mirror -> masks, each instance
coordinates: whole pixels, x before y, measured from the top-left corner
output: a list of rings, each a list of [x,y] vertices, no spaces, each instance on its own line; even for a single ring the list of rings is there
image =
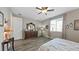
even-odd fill
[[[0,13],[0,26],[3,26],[4,20],[4,15],[1,11]]]
[[[27,30],[35,30],[35,24],[31,23],[26,24],[27,28],[26,26]]]

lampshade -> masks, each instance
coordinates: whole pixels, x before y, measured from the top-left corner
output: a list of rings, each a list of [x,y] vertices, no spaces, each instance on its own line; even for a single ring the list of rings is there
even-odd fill
[[[12,30],[10,26],[6,27],[8,28],[4,28],[4,32],[11,32]]]
[[[5,20],[4,27],[4,32],[11,32],[12,30],[12,28],[8,25],[8,21]]]

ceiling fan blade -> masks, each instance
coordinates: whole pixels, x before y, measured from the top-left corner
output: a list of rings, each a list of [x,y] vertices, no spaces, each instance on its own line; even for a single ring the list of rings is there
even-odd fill
[[[43,13],[41,12],[39,13],[37,14],[39,14]]]
[[[37,7],[36,8],[36,9],[41,10],[43,10]]]
[[[49,9],[51,10],[46,10],[49,11],[54,11],[54,9]]]

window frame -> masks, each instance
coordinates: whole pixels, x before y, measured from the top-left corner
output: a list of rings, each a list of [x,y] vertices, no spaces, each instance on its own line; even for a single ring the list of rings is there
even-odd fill
[[[55,18],[50,21],[50,32],[62,32],[63,30],[63,16],[61,17]],[[61,31],[57,31],[57,19],[59,19],[62,18],[62,30]],[[51,30],[51,24],[52,26],[51,22],[52,20],[56,20],[56,30],[54,31],[55,30]]]

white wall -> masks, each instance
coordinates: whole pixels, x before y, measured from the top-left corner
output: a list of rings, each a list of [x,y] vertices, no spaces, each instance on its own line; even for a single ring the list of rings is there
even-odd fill
[[[23,19],[23,21],[24,31],[26,28],[26,24],[30,23],[30,22],[34,23],[36,27],[42,26],[40,25],[42,24],[38,21],[29,19]]]
[[[71,23],[73,23],[73,27],[71,28],[66,29],[66,34],[65,32],[66,36],[66,39],[74,41],[79,42],[79,29],[78,31],[74,30],[74,20],[75,20],[79,19],[79,9],[74,11],[73,11],[66,14],[65,17],[65,25]]]
[[[1,43],[3,40],[3,27],[0,27],[0,52],[1,50]]]
[[[4,7],[0,7],[0,11],[3,12],[4,16],[4,20],[5,18],[10,21],[10,19],[11,13],[9,9]],[[2,28],[0,25],[0,51],[1,49],[1,42],[2,42],[4,38],[3,37],[3,33],[4,29],[2,25]],[[10,22],[9,23],[10,25]]]

